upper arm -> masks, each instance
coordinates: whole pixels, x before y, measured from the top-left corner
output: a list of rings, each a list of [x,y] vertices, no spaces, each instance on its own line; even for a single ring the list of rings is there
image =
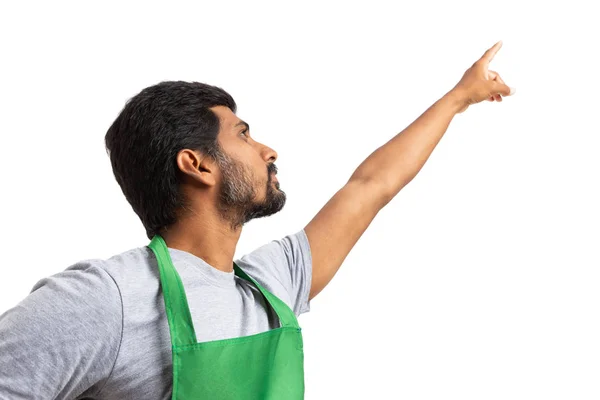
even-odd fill
[[[119,349],[122,326],[122,311],[120,295],[117,286],[107,272],[88,263],[80,262],[64,271],[39,281],[28,296],[11,309],[0,315],[0,393],[14,399],[63,398],[74,398],[94,386],[99,389],[109,376]]]
[[[355,179],[350,181],[332,197],[304,229],[309,240],[312,257],[312,280],[310,294],[311,299],[319,293],[331,280],[348,254],[379,211],[385,204],[383,192],[379,184],[369,181]]]

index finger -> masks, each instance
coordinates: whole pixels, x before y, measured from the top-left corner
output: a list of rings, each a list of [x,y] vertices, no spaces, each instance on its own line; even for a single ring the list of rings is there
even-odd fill
[[[493,46],[485,52],[483,56],[482,55],[481,60],[489,64],[493,59],[495,55],[502,46],[502,41],[499,41]]]

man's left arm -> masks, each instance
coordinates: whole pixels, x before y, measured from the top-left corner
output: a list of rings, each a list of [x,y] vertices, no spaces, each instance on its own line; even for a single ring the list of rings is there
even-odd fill
[[[394,198],[398,192],[417,175],[441,139],[455,115],[467,109],[469,105],[485,100],[494,101],[502,101],[502,96],[513,95],[513,90],[505,84],[496,72],[487,70],[489,63],[502,44],[498,42],[467,70],[461,80],[455,87],[436,102],[408,127],[375,151],[357,168],[345,186],[336,193],[316,215],[305,228],[310,246],[312,258],[312,278],[309,298],[316,296],[331,280],[346,257],[380,210]]]

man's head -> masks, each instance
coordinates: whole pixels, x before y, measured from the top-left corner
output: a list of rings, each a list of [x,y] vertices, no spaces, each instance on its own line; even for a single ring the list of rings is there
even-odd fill
[[[278,155],[271,149],[253,140],[247,125],[235,115],[236,105],[232,97],[220,88],[196,82],[179,82],[163,82],[145,89],[129,100],[106,134],[105,141],[115,177],[129,203],[142,221],[149,239],[182,218],[194,212],[193,207],[203,207],[197,201],[201,193],[204,200],[212,202],[221,219],[235,229],[254,218],[268,216],[281,210],[287,197],[273,178],[277,170],[274,163]]]

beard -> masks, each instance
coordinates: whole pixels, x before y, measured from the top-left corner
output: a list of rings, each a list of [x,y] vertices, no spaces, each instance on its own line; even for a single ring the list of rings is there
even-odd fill
[[[279,187],[279,182],[272,183],[272,174],[278,170],[274,164],[269,164],[267,169],[268,179],[266,185],[266,192],[264,200],[260,201],[256,200],[258,190],[256,176],[243,164],[221,152],[216,159],[222,172],[222,180],[220,188],[218,209],[222,218],[230,224],[234,231],[253,219],[269,216],[278,212],[282,209],[286,201],[286,194]]]

